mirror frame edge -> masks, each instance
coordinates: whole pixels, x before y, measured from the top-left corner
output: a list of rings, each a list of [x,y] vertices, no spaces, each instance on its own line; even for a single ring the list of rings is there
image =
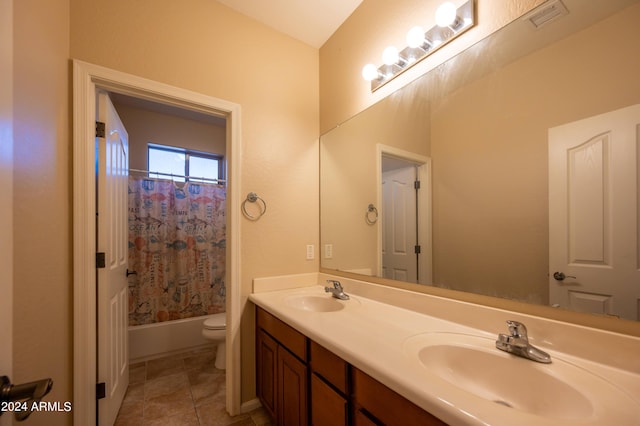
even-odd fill
[[[523,302],[495,297],[464,292],[383,278],[352,273],[320,267],[320,273],[361,281],[388,286],[394,288],[407,290],[415,292],[469,303],[481,306],[506,310],[516,313],[530,315],[546,319],[559,321],[572,324],[635,337],[640,337],[640,323],[634,321],[611,317],[607,317],[555,308],[548,306],[531,304]]]

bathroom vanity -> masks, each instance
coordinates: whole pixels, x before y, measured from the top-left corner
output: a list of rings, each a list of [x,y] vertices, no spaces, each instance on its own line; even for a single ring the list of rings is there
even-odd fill
[[[399,424],[442,425],[446,424],[325,348],[280,320],[259,306],[256,312],[256,344],[257,394],[264,408],[278,425],[307,425],[309,421],[314,425],[348,425]]]
[[[350,300],[337,300],[324,291],[325,274],[307,274],[301,277],[255,280],[251,300],[256,306],[256,346],[257,394],[266,411],[278,425],[334,424],[439,425],[513,425],[640,425],[640,364],[637,359],[640,348],[640,339],[496,309],[380,286],[362,281],[340,279]],[[527,323],[531,340],[551,355],[552,363],[542,364],[498,350],[495,345],[498,334],[507,331],[506,319]]]

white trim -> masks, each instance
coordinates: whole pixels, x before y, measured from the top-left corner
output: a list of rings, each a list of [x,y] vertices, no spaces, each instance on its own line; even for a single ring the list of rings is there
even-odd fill
[[[241,413],[248,413],[252,411],[261,407],[262,405],[259,400],[260,399],[256,398],[243,403],[242,402],[241,409]]]
[[[110,91],[214,115],[224,115],[227,119],[227,145],[228,171],[227,202],[228,209],[227,268],[227,371],[226,378],[227,396],[226,403],[228,414],[235,415],[241,412],[240,395],[241,387],[240,340],[241,295],[240,242],[240,187],[241,143],[240,108],[238,104],[80,61],[73,60],[73,224],[74,324],[74,426],[95,424],[96,418],[95,380],[96,374],[96,323],[95,220],[95,173],[94,158],[95,122],[95,103],[96,89]]]
[[[418,175],[418,179],[421,183],[421,189],[424,196],[420,197],[418,201],[420,214],[418,218],[418,231],[422,249],[430,256],[420,256],[420,266],[422,271],[427,273],[421,275],[420,284],[424,284],[431,285],[433,280],[432,230],[432,210],[431,159],[432,158],[394,147],[382,144],[376,144],[376,165],[377,205],[381,207],[383,198],[382,191],[382,156],[398,158],[416,164]],[[377,276],[382,277],[382,223],[378,220],[377,227],[377,251],[378,255]]]

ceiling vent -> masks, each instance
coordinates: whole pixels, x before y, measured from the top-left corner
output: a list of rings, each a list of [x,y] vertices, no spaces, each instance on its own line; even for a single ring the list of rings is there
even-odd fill
[[[565,5],[559,0],[552,0],[545,3],[524,16],[523,19],[529,22],[534,28],[538,29],[547,24],[559,18],[568,14],[569,12]]]

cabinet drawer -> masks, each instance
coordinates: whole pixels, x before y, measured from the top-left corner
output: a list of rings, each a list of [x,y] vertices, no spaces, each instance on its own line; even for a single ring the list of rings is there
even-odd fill
[[[310,363],[313,371],[333,385],[341,392],[346,395],[348,388],[348,364],[339,357],[315,342],[311,340],[310,345]]]
[[[445,423],[366,374],[355,368],[352,368],[353,374],[353,384],[354,398],[358,406],[357,409],[363,409],[382,423],[390,426],[397,425],[413,425],[436,426],[447,425]]]
[[[331,425],[333,426],[348,425],[348,404],[346,399],[327,384],[315,374],[311,374],[311,424],[314,426]]]
[[[261,328],[300,359],[306,362],[307,360],[307,341],[305,336],[269,313],[260,307],[257,307],[257,325]]]

